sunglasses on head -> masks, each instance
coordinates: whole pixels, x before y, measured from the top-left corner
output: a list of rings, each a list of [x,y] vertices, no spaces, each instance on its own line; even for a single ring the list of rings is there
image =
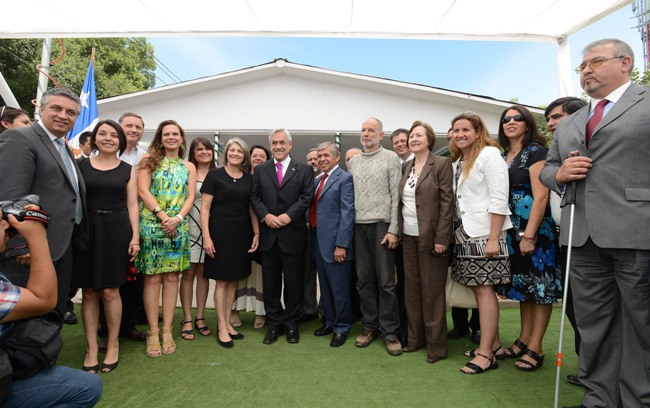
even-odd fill
[[[520,114],[512,116],[504,116],[502,120],[502,123],[505,124],[509,123],[513,118],[516,122],[524,122],[525,120],[524,116]]]

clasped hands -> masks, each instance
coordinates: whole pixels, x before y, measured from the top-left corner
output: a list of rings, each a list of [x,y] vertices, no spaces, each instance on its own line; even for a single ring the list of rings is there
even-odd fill
[[[272,214],[268,214],[264,217],[264,221],[266,225],[273,229],[278,229],[290,224],[292,219],[285,213],[276,216]]]
[[[171,239],[177,237],[177,228],[179,224],[180,226],[181,221],[177,216],[170,217],[165,214],[166,218],[163,219],[161,223],[162,228],[165,233],[166,237]]]

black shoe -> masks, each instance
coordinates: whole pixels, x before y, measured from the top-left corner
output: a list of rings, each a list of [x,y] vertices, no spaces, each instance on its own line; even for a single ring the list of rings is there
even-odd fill
[[[283,334],[283,330],[282,328],[278,328],[276,329],[269,329],[266,334],[263,340],[263,344],[265,344],[269,345],[274,343],[278,340],[279,336]]]
[[[66,324],[70,325],[77,324],[78,320],[74,312],[72,311],[67,311],[64,316],[63,319],[63,323]]]
[[[331,347],[338,347],[342,346],[345,342],[347,338],[348,333],[335,333],[332,338],[330,344]]]
[[[578,378],[577,374],[571,374],[567,375],[567,381],[572,384],[575,385],[579,386],[583,386],[583,385]]]
[[[466,336],[470,333],[469,329],[465,330],[465,331],[455,328],[454,328],[450,331],[449,331],[447,336],[449,340],[450,339],[456,340]]]
[[[109,364],[101,363],[100,370],[103,373],[107,373],[112,371],[116,369],[118,365],[119,361],[119,360],[114,363]]]
[[[232,339],[228,341],[221,341],[218,334],[217,333],[217,338],[219,345],[225,348],[232,348],[234,347],[234,343]]]
[[[298,330],[293,330],[289,329],[288,331],[287,329],[286,337],[287,343],[294,344],[298,343],[300,338]]]
[[[244,335],[238,332],[239,333],[233,334],[229,333],[231,339],[236,340],[240,340],[244,338]]]
[[[108,352],[107,351],[107,344],[108,340],[107,337],[100,337],[99,341],[98,342],[98,346],[99,352],[104,353]]]
[[[133,328],[121,330],[119,334],[119,337],[125,338],[131,340],[131,341],[142,342],[146,341],[146,335],[145,333],[140,331],[136,328],[132,327]]]
[[[314,331],[314,335],[317,336],[325,336],[334,332],[332,327],[325,325],[323,325]]]
[[[318,314],[303,313],[296,321],[300,324],[309,322],[309,321],[318,319]]]
[[[479,330],[477,330],[472,332],[471,339],[472,343],[478,345],[480,344],[481,336],[481,331]]]

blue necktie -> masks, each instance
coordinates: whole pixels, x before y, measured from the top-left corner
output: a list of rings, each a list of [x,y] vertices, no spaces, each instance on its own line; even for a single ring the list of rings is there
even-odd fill
[[[76,195],[75,221],[76,225],[80,223],[83,217],[82,205],[80,197],[79,188],[78,183],[75,178],[75,172],[74,172],[72,160],[68,152],[67,147],[63,138],[56,138],[54,140],[57,145],[59,153],[65,166],[68,177],[72,185]]]

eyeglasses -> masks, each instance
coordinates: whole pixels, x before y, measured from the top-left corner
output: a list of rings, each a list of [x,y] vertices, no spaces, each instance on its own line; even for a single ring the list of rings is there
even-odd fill
[[[590,61],[581,63],[575,70],[576,73],[580,74],[588,67],[592,68],[592,70],[598,69],[600,67],[608,60],[625,58],[625,56],[618,56],[616,57],[612,57],[608,58],[598,57]]]
[[[523,115],[519,114],[518,115],[510,116],[504,116],[502,120],[502,124],[506,124],[510,122],[510,121],[514,119],[515,122],[523,122],[525,121],[525,117]]]

